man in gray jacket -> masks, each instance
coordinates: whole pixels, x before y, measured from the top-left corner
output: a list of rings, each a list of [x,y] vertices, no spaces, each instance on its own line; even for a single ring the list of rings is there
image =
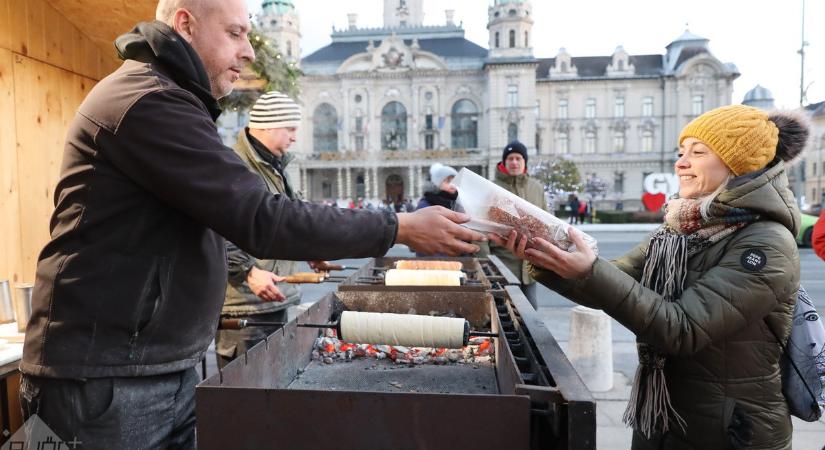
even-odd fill
[[[233,150],[222,145],[214,121],[221,112],[216,101],[230,92],[243,66],[255,58],[248,39],[249,19],[245,0],[160,0],[155,22],[141,24],[115,41],[124,64],[92,89],[69,126],[50,228],[51,238],[39,255],[32,304],[21,363],[21,402],[27,419],[35,413],[62,439],[82,442],[83,449],[118,449],[195,448],[194,388],[199,379],[195,369],[215,334],[227,284],[225,238],[256,257],[295,260],[313,260],[381,256],[396,242],[421,250],[451,254],[476,251],[477,247],[465,242],[484,238],[458,225],[468,217],[437,207],[407,215],[322,207],[272,194],[261,177],[250,171]]]
[[[300,200],[301,195],[292,188],[286,169],[294,156],[287,151],[295,139],[301,116],[300,108],[291,98],[279,92],[271,91],[261,96],[252,107],[248,126],[240,131],[234,150],[251,170],[261,176],[270,192],[283,195],[294,200]],[[227,260],[229,277],[224,304],[221,313],[222,318],[249,318],[259,322],[283,323],[288,320],[287,311],[289,306],[300,303],[301,293],[298,286],[281,282],[281,277],[296,273],[298,262],[285,260],[257,259],[227,240]],[[219,330],[216,335],[216,364],[221,368],[280,328],[280,326],[251,327],[240,330]]]

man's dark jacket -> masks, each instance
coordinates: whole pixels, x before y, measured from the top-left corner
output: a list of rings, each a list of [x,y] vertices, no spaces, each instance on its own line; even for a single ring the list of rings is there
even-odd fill
[[[322,207],[270,194],[260,177],[249,171],[233,151],[222,145],[214,122],[220,111],[210,93],[208,77],[196,52],[168,26],[155,22],[142,24],[116,42],[125,64],[97,84],[82,104],[69,129],[60,180],[56,189],[56,207],[50,223],[51,239],[39,256],[32,308],[21,365],[22,373],[39,376],[76,378],[118,376],[143,376],[172,372],[192,367],[200,360],[215,333],[227,281],[224,236],[255,257],[297,260],[329,259],[383,255],[393,243],[398,226],[394,214]]]

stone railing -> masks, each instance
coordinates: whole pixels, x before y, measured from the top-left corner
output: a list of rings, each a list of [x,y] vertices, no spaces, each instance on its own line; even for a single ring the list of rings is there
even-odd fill
[[[383,150],[375,152],[361,151],[323,152],[318,152],[307,155],[307,160],[316,161],[348,161],[371,160],[439,160],[480,156],[482,153],[480,149],[442,149],[440,150]]]

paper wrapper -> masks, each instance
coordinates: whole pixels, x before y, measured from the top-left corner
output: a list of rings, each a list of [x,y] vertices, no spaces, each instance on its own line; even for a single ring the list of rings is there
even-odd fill
[[[453,182],[458,191],[457,205],[459,209],[469,215],[471,219],[465,226],[483,233],[493,233],[506,237],[513,228],[521,235],[531,238],[542,238],[568,252],[576,252],[576,247],[569,236],[570,225],[565,221],[536,206],[466,168],[462,168]],[[584,241],[598,254],[597,242],[594,238],[580,231]]]

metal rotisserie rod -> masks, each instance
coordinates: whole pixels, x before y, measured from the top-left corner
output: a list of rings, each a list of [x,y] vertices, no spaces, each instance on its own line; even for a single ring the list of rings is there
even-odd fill
[[[331,323],[320,324],[306,323],[298,323],[297,326],[310,328],[335,329],[339,337],[344,340],[358,341],[365,340],[370,342],[357,342],[364,343],[426,347],[455,347],[468,345],[470,337],[499,337],[498,333],[491,332],[471,331],[469,327],[469,322],[463,319],[414,315],[384,314],[345,311],[342,315],[342,319],[347,322],[347,326],[343,328],[341,320]],[[284,322],[257,321],[246,319],[222,319],[219,324],[219,329],[236,330],[242,329],[247,327],[284,326]],[[401,320],[405,324],[388,330],[385,324],[376,323],[376,319]],[[408,324],[416,321],[421,324],[420,330],[413,329],[412,336],[404,331],[406,325],[408,330]],[[428,330],[430,335],[419,331]]]

